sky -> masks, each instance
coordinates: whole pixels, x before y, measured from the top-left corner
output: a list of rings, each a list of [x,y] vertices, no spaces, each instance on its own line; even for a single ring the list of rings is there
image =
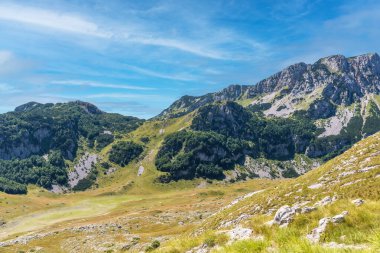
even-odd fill
[[[272,1],[262,0],[142,0],[138,1],[120,0],[74,0],[60,1],[54,0],[16,1],[0,0],[0,113],[11,111],[18,105],[31,101],[45,103],[78,100],[90,102],[105,111],[146,118],[153,117],[183,95],[199,95],[220,90],[231,84],[241,84],[252,85],[289,65],[300,62],[312,63],[322,57],[337,54],[351,56],[373,52],[380,52],[380,1],[374,0],[324,0],[276,0]]]

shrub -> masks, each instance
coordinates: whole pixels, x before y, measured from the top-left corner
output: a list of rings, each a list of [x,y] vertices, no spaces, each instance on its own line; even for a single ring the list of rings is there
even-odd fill
[[[26,194],[27,192],[27,187],[23,184],[18,183],[2,177],[0,177],[0,191],[2,191],[9,194]]]
[[[142,146],[131,141],[121,141],[112,146],[112,148],[109,154],[109,160],[121,166],[125,166],[126,165],[141,154],[143,151],[143,146]]]

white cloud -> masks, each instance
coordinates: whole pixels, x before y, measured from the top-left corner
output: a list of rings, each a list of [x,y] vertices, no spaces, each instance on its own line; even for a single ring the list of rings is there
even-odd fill
[[[7,75],[12,74],[18,73],[23,71],[26,69],[31,67],[31,62],[17,58],[11,51],[6,51],[2,50],[4,51],[0,51],[0,75],[3,77]]]
[[[0,51],[0,66],[1,66],[5,64],[13,58],[13,54],[9,51]]]
[[[197,38],[191,36],[179,37],[172,37],[167,32],[157,31],[156,25],[140,19],[134,19],[128,20],[128,24],[122,24],[116,25],[114,21],[105,23],[101,25],[93,19],[90,19],[85,16],[48,9],[37,8],[20,5],[0,4],[0,20],[22,23],[28,26],[34,26],[48,28],[52,30],[95,37],[103,38],[123,43],[129,43],[141,45],[147,45],[173,49],[181,51],[202,57],[219,60],[246,60],[247,50],[242,50],[244,54],[235,52],[231,52],[222,45],[226,42],[248,46],[257,53],[262,53],[264,45],[253,40],[242,38],[236,34],[225,34],[224,30],[221,35],[213,31],[219,30],[207,24],[201,28],[203,30]],[[196,26],[193,30],[197,30]]]
[[[150,76],[157,77],[165,79],[175,80],[184,81],[192,81],[196,80],[196,77],[191,75],[185,74],[172,74],[174,75],[169,74],[165,74],[147,69],[134,66],[130,65],[126,65],[126,66],[128,69],[138,73]]]
[[[21,90],[16,89],[16,88],[8,84],[4,83],[0,83],[0,93],[3,94],[9,94],[18,92]]]
[[[91,98],[89,99],[98,98],[111,98],[122,99],[126,98],[133,99],[131,98],[137,99],[135,98],[142,99],[162,99],[165,97],[158,95],[140,94],[135,94],[117,93],[100,93],[98,94],[86,95],[85,98]]]
[[[192,43],[187,42],[185,41],[161,38],[145,38],[139,37],[141,38],[134,38],[130,39],[130,41],[148,45],[159,46],[165,47],[172,48],[186,52],[196,55],[209,58],[216,59],[224,60],[230,58],[226,56],[226,55],[219,51],[207,49],[203,44],[198,42],[199,46],[197,46]]]
[[[49,10],[35,8],[16,5],[0,4],[0,19],[11,21],[18,22],[31,25],[40,26],[57,30],[68,32],[101,37],[105,38],[109,38],[111,34],[104,31],[100,30],[97,24],[87,20],[82,17],[69,14],[66,14]]]
[[[60,81],[53,81],[50,83],[58,85],[77,86],[92,87],[107,88],[120,89],[139,90],[154,90],[155,88],[139,86],[129,85],[118,84],[114,84],[102,83],[84,80],[64,80]]]

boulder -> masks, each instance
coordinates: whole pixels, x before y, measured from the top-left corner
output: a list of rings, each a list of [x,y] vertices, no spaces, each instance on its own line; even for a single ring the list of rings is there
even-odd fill
[[[356,199],[351,202],[357,206],[362,206],[360,205],[364,204],[364,200],[359,198],[360,199]]]
[[[273,223],[280,225],[287,225],[292,221],[295,214],[296,214],[295,210],[291,207],[287,205],[280,207],[276,213],[274,218]]]

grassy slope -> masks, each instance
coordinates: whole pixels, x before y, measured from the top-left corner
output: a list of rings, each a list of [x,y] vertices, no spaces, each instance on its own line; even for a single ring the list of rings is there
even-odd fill
[[[146,146],[145,152],[140,161],[135,161],[123,168],[119,168],[113,175],[101,175],[98,181],[99,187],[88,191],[59,195],[54,194],[34,186],[29,187],[29,192],[27,196],[0,194],[0,217],[8,223],[0,228],[0,241],[10,239],[28,234],[33,234],[51,231],[60,231],[57,235],[31,241],[26,245],[14,245],[0,250],[7,252],[27,251],[41,246],[48,252],[77,252],[78,248],[70,250],[68,246],[76,244],[68,241],[75,235],[77,242],[86,241],[86,234],[78,234],[71,231],[61,231],[64,229],[90,224],[103,224],[118,223],[128,228],[128,234],[135,234],[141,237],[141,245],[148,243],[154,238],[162,236],[170,236],[193,229],[195,224],[202,221],[200,217],[206,217],[241,194],[264,188],[273,183],[269,180],[258,180],[254,182],[237,183],[227,188],[220,182],[215,182],[206,186],[206,188],[197,188],[201,180],[175,182],[168,184],[158,184],[152,183],[159,173],[155,168],[153,159],[156,154],[161,143],[166,135],[188,126],[193,116],[190,115],[162,122],[148,122],[122,139],[126,140],[130,139],[138,140],[142,137],[149,137],[150,141]],[[120,238],[120,234],[114,231],[108,231],[108,237],[107,242],[120,243],[125,243],[126,238]],[[104,241],[99,231],[93,231],[92,236],[94,243]],[[79,244],[79,252],[94,252],[88,245]],[[144,166],[145,170],[142,176],[137,177],[137,170],[140,165]],[[107,153],[111,147],[107,146],[100,154],[107,161]],[[168,223],[162,222],[162,218],[157,217],[170,216]],[[179,226],[178,221],[185,221],[185,225]],[[164,129],[164,133],[160,133],[160,129]],[[159,221],[150,222],[155,219]]]
[[[320,245],[312,245],[304,238],[310,231],[317,226],[319,219],[336,215],[345,210],[349,212],[344,223],[336,225],[330,225],[321,242],[335,242],[347,244],[365,244],[370,248],[360,251],[367,252],[380,252],[380,132],[352,146],[350,150],[320,167],[296,179],[288,180],[267,189],[263,192],[246,199],[210,218],[200,227],[195,230],[198,235],[189,240],[189,236],[180,237],[169,242],[157,251],[162,252],[183,252],[201,244],[221,245],[215,252],[347,252],[360,252],[346,249],[329,249]],[[310,201],[309,206],[327,196],[337,196],[338,200],[332,204],[324,207],[320,207],[315,211],[308,214],[296,215],[294,221],[286,228],[270,227],[264,223],[273,219],[274,214],[268,214],[268,210],[272,209],[276,210],[283,205],[292,205],[305,201]],[[241,226],[253,229],[256,236],[264,236],[264,241],[241,241],[226,246],[227,239],[222,234],[217,234],[222,230],[218,227],[225,221],[232,221],[243,214],[252,215],[250,219],[240,222]],[[364,205],[357,207],[350,202],[357,198],[362,198],[366,201]],[[323,187],[316,189],[309,189],[308,186],[321,182]],[[356,171],[356,173],[346,176],[339,176],[343,172]],[[361,169],[370,169],[366,172],[357,172]],[[350,182],[354,183],[350,185],[345,185]]]
[[[146,146],[145,152],[141,159],[119,169],[112,175],[101,175],[98,181],[99,187],[90,191],[60,195],[56,195],[36,187],[30,187],[27,196],[17,196],[0,193],[0,217],[8,223],[0,228],[0,241],[29,233],[60,230],[88,224],[99,224],[120,223],[129,229],[127,235],[112,230],[107,232],[107,239],[97,231],[81,234],[68,230],[55,235],[31,241],[26,245],[15,245],[5,248],[5,252],[25,251],[41,247],[47,252],[98,252],[87,244],[99,242],[111,243],[105,248],[111,252],[119,249],[118,245],[129,240],[128,238],[137,235],[142,238],[137,251],[156,238],[188,233],[199,227],[203,220],[200,216],[206,217],[238,196],[257,190],[266,189],[266,191],[208,219],[201,228],[215,230],[219,222],[237,217],[242,213],[250,213],[256,204],[260,202],[262,209],[277,208],[283,204],[293,204],[297,195],[305,199],[317,200],[334,190],[344,198],[353,198],[359,196],[372,201],[365,205],[368,217],[375,221],[371,226],[378,226],[379,217],[371,215],[374,211],[378,211],[379,179],[363,181],[343,189],[337,185],[312,191],[306,187],[315,182],[318,178],[359,149],[363,149],[363,144],[357,145],[346,154],[295,180],[252,180],[226,186],[220,181],[202,188],[197,188],[201,180],[175,182],[168,184],[153,184],[154,179],[160,174],[155,168],[153,159],[166,135],[189,126],[192,118],[192,114],[176,119],[162,121],[146,122],[139,128],[122,139],[127,140],[138,140],[142,137],[149,137],[150,141]],[[212,231],[190,240],[186,237],[186,244],[181,239],[169,242],[170,248],[178,248],[178,243],[183,245],[179,247],[180,252],[209,239],[225,241],[224,236],[215,236]],[[287,230],[269,232],[259,225],[273,217],[258,214],[246,224],[260,231],[269,238],[279,233],[293,233],[292,226]],[[304,224],[309,218],[294,222],[295,230],[305,235],[325,213],[337,211],[333,208],[312,213],[311,222],[306,228]],[[363,142],[368,146],[376,145],[362,155],[363,159],[368,153],[380,148],[376,142],[379,138],[379,134]],[[351,207],[347,200],[339,200],[337,208]],[[110,145],[101,151],[101,156],[106,160]],[[137,177],[137,171],[141,164],[145,169],[144,175]],[[163,222],[161,217],[166,216],[170,217],[167,222]],[[186,221],[184,226],[177,225],[179,221]],[[360,177],[364,174],[357,174],[349,178]],[[365,174],[370,177],[377,170]],[[269,197],[273,199],[271,204],[267,203]],[[362,233],[367,233],[368,228],[363,228]],[[295,241],[301,234],[295,234]],[[377,157],[373,162],[380,163]],[[302,194],[295,191],[301,188]],[[354,238],[361,238],[354,233]],[[264,243],[274,243],[269,240]],[[234,251],[234,247],[227,250]],[[369,209],[370,204],[374,210]],[[73,236],[77,239],[72,241]]]

